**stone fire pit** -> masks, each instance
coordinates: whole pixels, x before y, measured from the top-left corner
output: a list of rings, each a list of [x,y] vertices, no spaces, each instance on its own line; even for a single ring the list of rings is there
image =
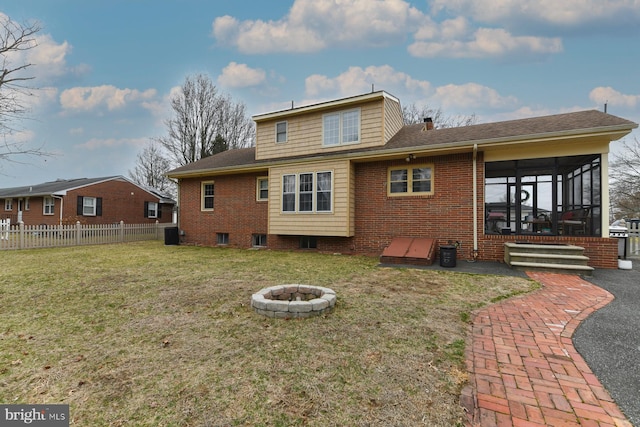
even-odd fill
[[[322,287],[298,284],[291,284],[287,285],[282,285],[265,288],[252,295],[251,301],[251,305],[255,312],[261,315],[274,318],[304,318],[321,315],[332,310],[335,305],[337,299],[336,294],[332,289]]]

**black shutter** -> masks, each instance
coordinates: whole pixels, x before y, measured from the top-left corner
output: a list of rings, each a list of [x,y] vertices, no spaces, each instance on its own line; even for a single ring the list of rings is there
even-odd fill
[[[144,218],[148,218],[148,210],[149,202],[145,201],[144,204]]]
[[[102,216],[102,199],[103,198],[100,197],[96,198],[96,216]]]
[[[161,207],[162,207],[160,203],[157,203],[157,217],[158,219],[161,218],[162,211]]]
[[[83,196],[78,196],[77,199],[77,214],[78,216],[82,216],[83,214]]]

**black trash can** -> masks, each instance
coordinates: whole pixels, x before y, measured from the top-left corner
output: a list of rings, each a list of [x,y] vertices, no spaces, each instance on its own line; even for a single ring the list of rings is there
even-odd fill
[[[164,237],[165,239],[164,244],[167,245],[178,245],[179,243],[179,234],[178,227],[168,227],[166,228],[165,229],[165,233]]]
[[[455,245],[445,245],[440,247],[440,266],[445,267],[455,267],[456,265],[457,249]]]

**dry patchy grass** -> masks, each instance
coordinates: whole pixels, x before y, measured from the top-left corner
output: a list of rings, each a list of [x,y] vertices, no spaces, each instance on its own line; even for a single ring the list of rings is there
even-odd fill
[[[495,299],[531,290],[535,283],[522,279],[409,269],[378,268],[376,259],[295,252],[281,252],[169,246],[156,242],[60,249],[3,252],[0,261],[0,397],[2,403],[69,403],[72,425],[225,426],[417,426],[450,426],[460,424],[464,414],[458,404],[459,393],[466,380],[463,358],[469,312]],[[300,320],[269,319],[253,313],[249,305],[251,294],[268,285],[299,283],[331,287],[339,294],[335,312],[325,316]]]

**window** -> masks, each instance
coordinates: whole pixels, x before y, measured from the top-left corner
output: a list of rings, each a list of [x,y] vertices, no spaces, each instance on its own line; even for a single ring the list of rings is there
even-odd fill
[[[420,165],[419,166],[404,168],[394,168],[389,170],[388,180],[389,184],[388,191],[389,195],[418,195],[433,194],[432,166]]]
[[[295,199],[296,195],[295,190],[296,175],[284,175],[283,177],[282,210],[285,212],[295,212]]]
[[[11,199],[5,199],[5,208],[4,206],[5,211],[10,211],[12,210],[13,200]]]
[[[44,197],[43,202],[43,215],[54,215],[55,201],[53,197]]]
[[[25,210],[28,211],[30,210],[30,200],[31,199],[27,198],[25,200]]]
[[[304,173],[299,175],[299,212],[309,212],[313,210],[313,173]]]
[[[268,178],[258,178],[257,181],[257,200],[259,201],[263,201],[268,200]]]
[[[315,236],[301,236],[300,241],[300,248],[303,249],[316,249],[317,247],[317,240]]]
[[[201,207],[202,210],[214,210],[214,182],[203,182],[201,185],[202,204]]]
[[[102,216],[102,197],[90,197],[78,196],[77,201],[77,210],[76,214],[79,216]]]
[[[147,218],[159,218],[159,216],[158,203],[154,202],[144,202],[144,217]]]
[[[83,197],[83,216],[96,216],[96,199],[93,197]]]
[[[357,143],[360,141],[360,109],[356,109],[347,111],[327,114],[323,116],[323,146],[329,146]]]
[[[331,199],[332,193],[332,185],[331,172],[317,172],[316,203],[316,210],[320,212],[326,212],[331,211],[332,207]]]
[[[332,208],[332,172],[327,171],[313,173],[309,172],[301,173],[297,175],[292,174],[283,176],[282,206],[282,212],[331,212]],[[296,206],[296,199],[298,202]]]
[[[253,234],[252,237],[252,246],[255,247],[266,247],[267,245],[267,238],[266,234]]]
[[[229,233],[217,233],[217,244],[220,245],[228,245],[229,243]]]
[[[281,143],[287,142],[287,132],[288,126],[286,121],[282,121],[284,122],[280,122],[276,123],[276,142]]]

